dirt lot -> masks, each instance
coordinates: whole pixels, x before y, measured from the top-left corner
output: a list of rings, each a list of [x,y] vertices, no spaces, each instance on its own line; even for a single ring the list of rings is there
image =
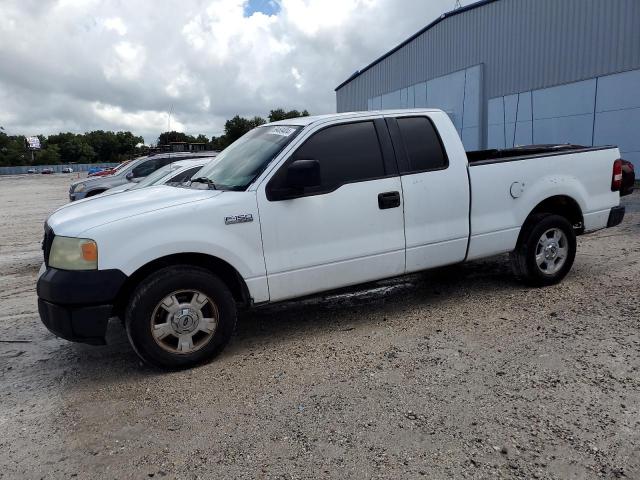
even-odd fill
[[[633,206],[622,227],[581,238],[575,269],[561,286],[538,290],[525,289],[513,280],[504,257],[388,282],[355,293],[272,307],[242,315],[235,341],[215,363],[182,373],[162,373],[143,366],[129,347],[118,322],[111,325],[108,347],[89,347],[57,339],[39,322],[34,284],[41,259],[40,242],[45,215],[66,201],[69,176],[0,178],[0,478],[430,478],[640,478],[640,196],[636,194],[626,203]]]

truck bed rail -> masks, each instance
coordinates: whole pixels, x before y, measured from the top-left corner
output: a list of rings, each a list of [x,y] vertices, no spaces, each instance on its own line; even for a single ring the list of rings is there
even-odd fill
[[[546,145],[530,145],[507,149],[494,149],[471,151],[466,152],[468,160],[470,166],[482,165],[512,161],[516,161],[540,157],[547,157],[557,155],[563,155],[571,153],[579,153],[612,149],[618,147],[612,146],[605,146],[591,147],[579,145],[567,144],[550,144]]]

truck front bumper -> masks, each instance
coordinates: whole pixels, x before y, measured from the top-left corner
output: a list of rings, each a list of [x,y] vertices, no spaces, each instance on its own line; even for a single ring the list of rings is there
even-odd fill
[[[112,310],[112,305],[103,305],[84,307],[68,307],[48,302],[39,298],[38,303],[39,314],[44,325],[58,337],[71,341],[103,346],[106,342],[105,337],[108,323]]]
[[[72,271],[60,270],[48,267],[42,274],[38,280],[37,286],[39,314],[44,325],[55,335],[67,340],[97,345],[104,344],[108,321],[113,312],[113,305],[118,294],[127,279],[126,275],[118,270]]]

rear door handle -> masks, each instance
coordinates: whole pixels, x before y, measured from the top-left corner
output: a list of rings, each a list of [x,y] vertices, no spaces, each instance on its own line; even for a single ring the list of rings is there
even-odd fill
[[[388,192],[378,194],[378,205],[381,210],[386,209],[395,208],[399,207],[401,203],[400,198],[400,194],[397,190],[393,192]]]

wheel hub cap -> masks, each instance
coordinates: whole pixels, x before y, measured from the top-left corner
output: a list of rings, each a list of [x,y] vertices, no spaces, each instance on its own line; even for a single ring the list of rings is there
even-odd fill
[[[552,260],[556,258],[558,253],[558,245],[554,242],[546,246],[544,251],[545,259],[550,260]]]
[[[190,354],[202,348],[210,342],[216,331],[219,318],[218,308],[212,298],[197,290],[179,290],[168,295],[159,302],[153,312],[150,323],[151,333],[155,341],[162,349],[175,354]]]
[[[537,265],[541,272],[547,275],[555,275],[564,265],[569,252],[569,246],[566,234],[561,229],[553,228],[546,231],[540,238],[536,248],[535,257]]]
[[[200,319],[197,312],[189,308],[183,308],[173,315],[171,321],[172,326],[175,332],[180,335],[193,332],[198,325]]]

